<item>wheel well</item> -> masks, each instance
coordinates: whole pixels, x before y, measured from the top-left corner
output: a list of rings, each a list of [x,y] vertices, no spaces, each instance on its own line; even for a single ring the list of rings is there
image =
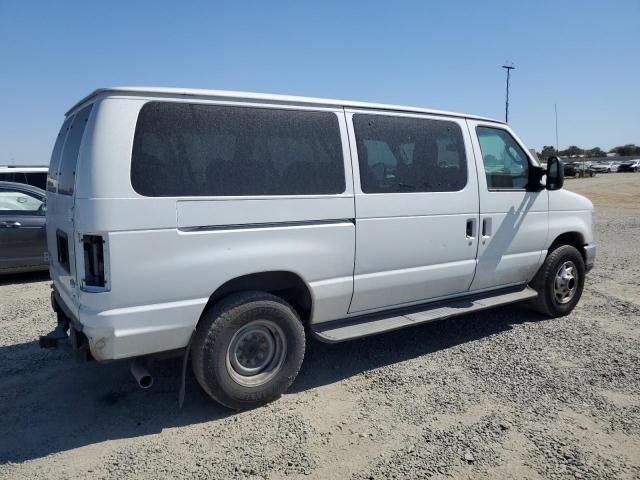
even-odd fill
[[[312,298],[308,287],[302,278],[294,273],[286,271],[271,271],[269,272],[262,272],[245,275],[228,281],[218,288],[211,296],[204,310],[204,313],[219,300],[233,293],[242,291],[257,290],[264,291],[280,297],[286,301],[296,310],[303,322],[307,322],[310,318],[312,307]]]
[[[570,245],[575,247],[580,253],[583,257],[583,259],[585,255],[584,248],[585,243],[583,235],[578,232],[565,232],[557,237],[553,242],[547,251],[549,252],[553,251],[557,247],[563,245]]]

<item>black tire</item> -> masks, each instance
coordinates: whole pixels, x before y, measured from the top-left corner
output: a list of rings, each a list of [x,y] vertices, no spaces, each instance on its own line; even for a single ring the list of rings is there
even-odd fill
[[[279,398],[289,387],[296,377],[303,361],[305,350],[305,332],[297,312],[281,298],[262,291],[249,291],[230,295],[222,300],[205,313],[196,331],[191,351],[192,368],[200,385],[211,397],[226,407],[238,410],[254,408]],[[274,357],[260,374],[267,379],[261,384],[246,384],[259,376],[244,376],[239,369],[254,366],[250,362],[265,352],[255,353],[255,346],[260,349],[269,333],[274,336],[268,345],[284,345],[284,352]],[[254,340],[250,346],[252,358],[247,361],[242,352],[243,340],[236,341],[239,334],[241,339],[247,337]],[[258,340],[247,329],[262,329],[260,322],[267,322],[271,329]],[[247,365],[241,365],[240,359],[244,359]]]
[[[538,296],[531,302],[533,308],[543,314],[552,317],[559,317],[568,315],[579,301],[583,291],[586,271],[583,257],[577,249],[570,245],[559,245],[550,252],[531,283],[531,287],[538,292]],[[564,287],[575,286],[575,290],[571,297],[567,296],[568,301],[561,303],[557,296],[556,289],[556,277],[563,266],[567,265],[567,261],[575,266],[575,278],[573,284],[569,281],[560,282]]]

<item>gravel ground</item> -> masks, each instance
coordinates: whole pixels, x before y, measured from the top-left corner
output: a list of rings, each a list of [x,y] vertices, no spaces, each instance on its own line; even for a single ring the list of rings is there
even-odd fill
[[[640,243],[640,174],[608,174],[589,179],[567,180],[566,187],[591,197],[596,205],[597,266],[588,277],[584,298],[571,315],[551,321],[515,305],[335,346],[310,341],[304,367],[290,392],[275,403],[253,411],[232,414],[203,395],[192,377],[188,381],[186,408],[177,409],[178,363],[169,360],[156,365],[156,385],[144,392],[133,384],[126,364],[76,364],[65,351],[40,351],[35,339],[55,324],[48,302],[49,285],[44,275],[15,276],[0,280],[0,477],[16,479],[57,478],[351,478],[355,479],[478,478],[545,478],[640,479]]]

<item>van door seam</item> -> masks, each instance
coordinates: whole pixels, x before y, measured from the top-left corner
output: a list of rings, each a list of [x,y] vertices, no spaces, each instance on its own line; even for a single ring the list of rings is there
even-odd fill
[[[476,150],[474,144],[472,131],[467,118],[465,121],[469,135],[469,139],[471,148],[471,152],[475,164],[476,180],[476,189],[478,201],[477,221],[478,221],[476,236],[476,248],[475,261],[476,265],[474,272],[468,291],[471,291],[474,282],[478,271],[479,263],[479,259],[480,237],[482,216],[481,211],[481,199],[479,175],[480,166],[479,166],[476,154]],[[484,170],[484,164],[483,166],[483,172]]]
[[[343,106],[343,112],[345,123],[345,127],[347,138],[347,144],[349,152],[351,173],[352,186],[354,210],[354,241],[352,279],[352,291],[347,310],[344,314],[348,314],[351,308],[355,292],[355,276],[357,253],[357,234],[358,236],[357,221],[358,217],[357,210],[356,194],[355,175],[354,161],[349,132],[349,122],[346,110]]]

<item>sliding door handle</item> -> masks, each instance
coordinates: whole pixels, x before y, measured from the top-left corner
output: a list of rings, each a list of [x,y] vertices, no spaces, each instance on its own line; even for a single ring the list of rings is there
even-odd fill
[[[477,219],[473,218],[471,219],[467,219],[466,224],[466,238],[471,239],[475,238],[476,236],[476,220]]]

